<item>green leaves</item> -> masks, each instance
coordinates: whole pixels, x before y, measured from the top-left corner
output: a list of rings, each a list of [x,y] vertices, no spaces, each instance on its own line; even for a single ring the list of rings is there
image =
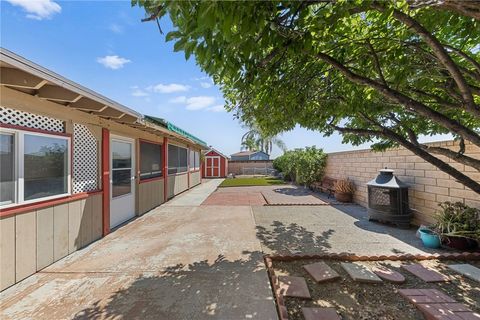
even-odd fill
[[[321,180],[323,176],[326,164],[327,156],[322,149],[318,149],[314,146],[303,149],[297,149],[290,151],[288,151],[281,156],[276,158],[273,163],[275,169],[283,172],[285,178],[308,186],[317,181]]]

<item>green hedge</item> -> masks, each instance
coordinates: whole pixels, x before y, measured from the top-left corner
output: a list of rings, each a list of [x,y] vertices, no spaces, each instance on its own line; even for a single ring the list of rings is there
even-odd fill
[[[326,164],[327,156],[322,149],[318,149],[314,146],[310,147],[307,147],[303,149],[297,149],[290,151],[288,151],[281,156],[276,158],[273,163],[274,168],[283,173],[286,180],[290,180],[300,184],[309,185],[316,181],[320,181],[323,177]]]

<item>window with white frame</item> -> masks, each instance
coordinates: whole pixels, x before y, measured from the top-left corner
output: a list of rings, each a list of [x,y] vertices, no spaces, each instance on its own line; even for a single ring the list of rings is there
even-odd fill
[[[198,151],[190,150],[190,157],[189,161],[190,167],[190,171],[196,171],[200,169],[200,154]]]
[[[0,135],[0,159],[1,163],[0,178],[0,206],[4,206],[27,203],[39,200],[44,200],[70,194],[70,137],[18,130],[2,129]]]

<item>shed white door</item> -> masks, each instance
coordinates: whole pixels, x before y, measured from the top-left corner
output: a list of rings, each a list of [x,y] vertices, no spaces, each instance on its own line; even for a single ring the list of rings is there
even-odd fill
[[[110,208],[110,228],[113,228],[130,219],[135,216],[135,177],[134,140],[122,137],[111,137],[110,146],[110,169],[110,195],[111,199]]]
[[[208,156],[204,159],[206,160],[206,164],[205,168],[206,172],[206,177],[219,177],[220,175],[220,157],[218,156]]]

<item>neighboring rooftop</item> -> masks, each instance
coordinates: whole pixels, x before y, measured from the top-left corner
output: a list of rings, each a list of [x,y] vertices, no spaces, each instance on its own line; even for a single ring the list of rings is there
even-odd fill
[[[247,156],[258,153],[260,152],[268,155],[268,154],[262,151],[240,151],[242,152],[238,152],[230,155],[233,156]]]

